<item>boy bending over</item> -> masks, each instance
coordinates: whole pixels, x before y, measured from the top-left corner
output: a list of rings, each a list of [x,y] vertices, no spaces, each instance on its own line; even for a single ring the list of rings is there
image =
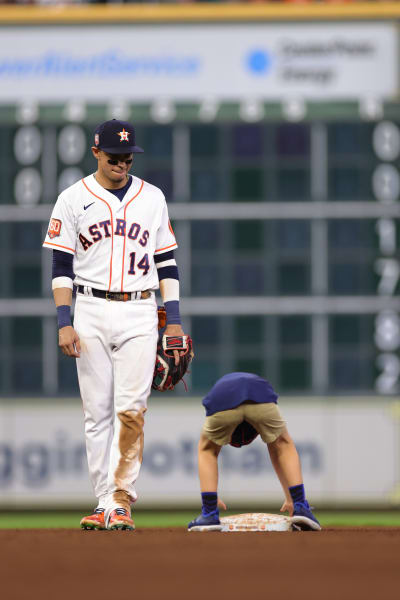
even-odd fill
[[[219,530],[223,527],[220,522],[218,504],[224,506],[222,501],[218,501],[217,489],[218,485],[218,456],[223,445],[230,444],[237,447],[250,443],[259,435],[267,445],[272,464],[283,488],[285,499],[280,512],[288,511],[294,523],[302,530],[321,530],[321,526],[313,514],[306,499],[302,476],[300,460],[294,443],[288,432],[277,404],[278,397],[269,382],[255,374],[239,372],[233,372],[220,378],[202,401],[206,411],[206,419],[202,431],[198,448],[198,463],[202,503],[202,514],[188,524],[189,531]]]

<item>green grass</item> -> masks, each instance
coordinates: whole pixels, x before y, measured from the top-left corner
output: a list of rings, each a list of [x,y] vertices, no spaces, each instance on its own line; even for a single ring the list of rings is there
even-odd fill
[[[85,512],[22,512],[10,512],[6,513],[0,513],[0,529],[51,528],[79,528],[79,523]],[[158,512],[138,512],[134,514],[135,523],[137,528],[160,527],[186,527],[188,522],[199,514],[195,512]]]
[[[79,522],[83,515],[83,512],[67,512],[63,513],[53,512],[9,512],[0,514],[0,529],[23,529],[30,528],[34,529],[49,528],[79,528]],[[400,511],[364,512],[321,512],[317,514],[322,526],[327,527],[335,526],[340,527],[351,527],[374,526],[378,527],[393,526],[400,527]],[[196,511],[165,512],[151,511],[137,511],[134,517],[137,528],[160,527],[181,527],[186,528],[188,522],[198,514]],[[236,514],[231,511],[224,514]]]
[[[365,526],[386,527],[400,527],[400,511],[376,512],[366,512],[352,512],[351,513],[331,512],[322,513],[317,515],[320,521],[322,526],[328,527],[332,526],[345,527],[361,527]]]

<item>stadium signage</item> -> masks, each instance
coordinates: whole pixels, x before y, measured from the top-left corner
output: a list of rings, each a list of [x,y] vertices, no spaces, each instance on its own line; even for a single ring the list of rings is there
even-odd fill
[[[391,504],[398,485],[397,452],[400,436],[396,411],[388,409],[398,405],[381,399],[366,403],[348,398],[339,403],[315,400],[311,402],[300,399],[290,402],[281,399],[281,405],[301,457],[304,476],[310,495],[315,502]],[[0,447],[0,507],[67,506],[89,504],[94,500],[87,472],[80,400],[70,404],[25,404],[14,402],[0,406],[0,420],[2,432]],[[204,416],[201,402],[198,398],[184,403],[152,403],[146,417],[144,461],[137,486],[140,505],[193,504],[198,501],[197,444]],[[221,459],[221,493],[226,501],[248,504],[281,502],[282,493],[268,457],[266,446],[259,439],[239,451],[231,447],[223,448]],[[370,431],[382,441],[379,445],[371,445]],[[354,433],[357,429],[357,445],[354,449]]]
[[[399,90],[398,32],[394,23],[317,23],[311,24],[220,24],[176,26],[116,25],[92,27],[12,27],[2,29],[0,39],[0,103],[28,100],[49,103],[77,99],[96,102],[108,101],[110,96],[132,102],[152,102],[162,98],[179,101],[197,101],[206,97],[219,101],[237,101],[249,99],[277,100],[293,96],[308,99],[355,99],[371,96],[384,100],[396,97]],[[105,41],[97,51],[99,38]]]

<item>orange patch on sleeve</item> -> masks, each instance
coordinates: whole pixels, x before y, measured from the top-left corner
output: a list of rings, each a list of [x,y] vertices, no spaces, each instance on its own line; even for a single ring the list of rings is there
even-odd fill
[[[48,232],[48,236],[52,239],[55,237],[59,236],[61,232],[62,222],[62,221],[58,219],[52,218],[50,221]]]

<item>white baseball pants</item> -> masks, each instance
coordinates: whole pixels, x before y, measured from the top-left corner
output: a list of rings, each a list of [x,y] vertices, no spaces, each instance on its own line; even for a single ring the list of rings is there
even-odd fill
[[[81,356],[76,360],[80,390],[83,403],[87,455],[90,477],[99,506],[106,508],[108,512],[118,506],[126,507],[126,497],[135,502],[137,496],[134,486],[142,463],[144,414],[147,408],[147,400],[150,393],[154,369],[158,334],[157,304],[153,292],[149,299],[141,299],[124,302],[114,301],[78,294],[75,309],[74,328],[79,336],[81,345]]]

